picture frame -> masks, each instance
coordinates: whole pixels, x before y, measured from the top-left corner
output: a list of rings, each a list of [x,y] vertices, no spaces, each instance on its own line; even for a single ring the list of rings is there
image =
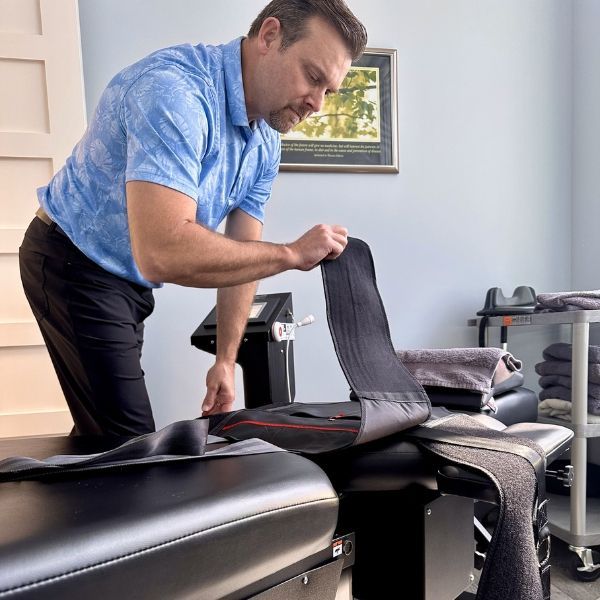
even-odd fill
[[[281,171],[379,173],[398,173],[397,82],[397,51],[393,49],[367,48],[361,58],[353,63],[338,93],[327,96],[320,112],[313,114],[288,133],[281,135]]]

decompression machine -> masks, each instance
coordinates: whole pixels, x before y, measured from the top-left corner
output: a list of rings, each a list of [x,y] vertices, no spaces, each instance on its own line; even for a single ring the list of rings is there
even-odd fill
[[[441,464],[401,433],[357,447],[308,459],[293,452],[280,452],[92,471],[0,483],[0,599],[174,599],[178,598],[287,600],[302,599],[327,600],[375,599],[442,600],[472,597],[463,592],[472,583],[475,549],[481,558],[486,548],[474,542],[474,501],[496,503],[498,499],[490,482],[470,469]],[[274,337],[273,323],[293,323],[290,294],[257,296],[238,358],[244,369],[246,403],[285,405],[293,398],[292,341]],[[489,415],[486,408],[465,405],[464,398],[454,395],[449,402],[490,428],[535,441],[545,450],[547,465],[567,450],[573,433],[561,426],[536,424],[537,405],[534,393],[517,387],[496,396],[497,414]],[[123,439],[60,437],[0,440],[0,458],[15,456],[42,458],[59,454],[85,454],[105,451],[122,443]],[[191,338],[195,346],[209,351],[217,345],[214,313],[209,315]],[[447,409],[434,406],[432,418],[443,418]]]

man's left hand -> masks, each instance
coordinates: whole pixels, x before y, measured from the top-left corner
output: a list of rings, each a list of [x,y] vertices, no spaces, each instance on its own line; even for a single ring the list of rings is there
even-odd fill
[[[207,416],[232,411],[235,398],[235,382],[234,378],[235,370],[235,364],[222,361],[218,361],[208,371],[206,379],[207,392],[202,404],[202,416]]]

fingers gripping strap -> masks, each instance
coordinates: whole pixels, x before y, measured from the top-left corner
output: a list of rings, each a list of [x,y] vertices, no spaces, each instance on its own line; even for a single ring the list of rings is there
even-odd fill
[[[377,288],[373,261],[368,245],[356,238],[348,238],[348,246],[336,260],[321,262],[327,310],[328,322],[337,356],[350,387],[361,403],[363,417],[360,431],[354,445],[385,436],[416,425],[426,420],[430,414],[430,405],[428,397],[422,387],[399,360],[392,345],[386,314]]]

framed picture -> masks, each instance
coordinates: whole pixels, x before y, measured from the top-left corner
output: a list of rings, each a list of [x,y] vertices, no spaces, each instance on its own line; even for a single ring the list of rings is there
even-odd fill
[[[282,150],[280,171],[370,172],[389,173],[398,173],[397,94],[396,63],[396,50],[373,48],[367,48],[362,57],[353,63],[338,93],[326,97],[320,112],[313,114],[288,133],[281,136]]]

